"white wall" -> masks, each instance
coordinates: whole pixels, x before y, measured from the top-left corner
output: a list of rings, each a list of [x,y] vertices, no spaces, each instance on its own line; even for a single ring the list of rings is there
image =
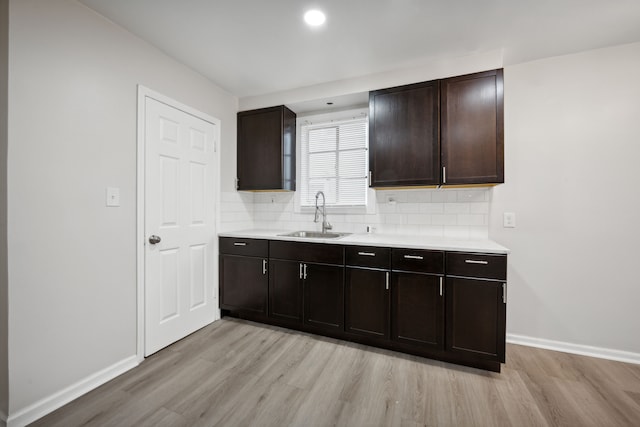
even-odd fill
[[[505,69],[505,130],[506,184],[494,189],[490,223],[490,236],[511,249],[508,274],[510,288],[508,311],[508,334],[524,336],[525,341],[533,338],[635,353],[636,360],[640,361],[640,343],[638,328],[640,324],[640,281],[638,274],[640,228],[640,97],[640,42],[512,66]],[[503,211],[514,211],[517,215],[517,229],[504,229],[501,225]]]
[[[7,95],[8,85],[8,4],[8,0],[0,0],[0,426],[4,425],[8,407],[8,311],[7,234],[7,131],[8,107]]]
[[[136,86],[141,84],[221,120],[223,189],[232,190],[235,173],[235,147],[237,99],[194,72],[73,0],[10,0],[8,197],[10,417],[19,416],[28,405],[39,404],[52,395],[134,355],[136,351]],[[121,188],[121,208],[105,208],[105,189],[108,185]]]
[[[239,102],[240,110],[246,110],[285,104],[287,105],[320,99],[327,99],[343,95],[358,93],[406,84],[465,74],[480,71],[501,68],[503,64],[503,56],[501,51],[490,51],[473,55],[430,60],[417,67],[373,74],[365,76],[326,83],[275,93],[241,98]]]

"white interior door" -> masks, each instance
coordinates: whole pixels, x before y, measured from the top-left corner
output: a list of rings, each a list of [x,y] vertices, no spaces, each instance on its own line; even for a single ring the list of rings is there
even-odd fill
[[[214,295],[215,183],[215,165],[214,140],[216,133],[215,124],[211,123],[151,98],[145,96],[145,250],[145,278],[144,282],[145,308],[145,325],[144,352],[147,356],[180,339],[215,320],[217,311]]]

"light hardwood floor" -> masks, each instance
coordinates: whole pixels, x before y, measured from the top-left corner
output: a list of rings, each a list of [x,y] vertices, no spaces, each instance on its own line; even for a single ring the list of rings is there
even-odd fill
[[[333,426],[640,426],[640,366],[514,345],[507,346],[507,363],[498,374],[239,320],[225,318],[146,359],[140,366],[61,408],[33,424],[39,426]]]

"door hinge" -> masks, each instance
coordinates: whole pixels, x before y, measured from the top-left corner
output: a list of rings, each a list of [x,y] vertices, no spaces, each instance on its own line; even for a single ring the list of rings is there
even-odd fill
[[[236,177],[235,180],[235,184],[236,190],[239,190],[239,178]]]

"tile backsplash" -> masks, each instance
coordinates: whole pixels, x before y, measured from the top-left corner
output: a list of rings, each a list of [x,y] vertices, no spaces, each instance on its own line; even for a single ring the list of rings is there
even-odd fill
[[[376,190],[375,213],[337,213],[328,208],[327,217],[334,231],[363,233],[367,226],[373,227],[376,233],[422,235],[458,238],[481,239],[488,237],[488,223],[489,207],[492,191],[490,187],[473,189],[427,189],[405,190]],[[320,229],[320,223],[313,223],[314,214],[312,209],[296,212],[294,206],[294,193],[284,192],[248,193],[235,192],[225,192],[221,198],[221,231],[254,228],[264,229],[311,230]]]

